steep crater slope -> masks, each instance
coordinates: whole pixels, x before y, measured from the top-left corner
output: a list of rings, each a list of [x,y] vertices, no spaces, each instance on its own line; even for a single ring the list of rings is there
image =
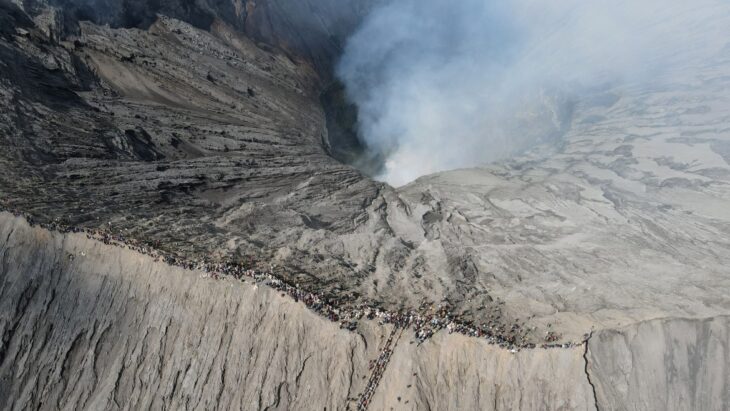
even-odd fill
[[[205,278],[203,272],[178,269],[132,251],[88,239],[82,234],[65,235],[31,227],[20,219],[0,213],[0,234],[3,239],[0,266],[0,337],[0,408],[5,409],[166,409],[342,409],[362,392],[369,361],[384,342],[386,329],[364,325],[357,334],[348,332],[317,316],[304,307],[266,287],[236,281]]]
[[[2,114],[4,123],[2,165],[8,172],[2,176],[3,207],[22,211],[43,222],[55,221],[71,226],[102,229],[143,242],[183,259],[278,264],[282,278],[303,288],[320,292],[345,305],[373,304],[392,309],[411,309],[454,296],[452,303],[482,295],[476,304],[482,310],[499,304],[480,290],[466,296],[453,293],[448,284],[434,284],[427,277],[411,290],[394,287],[398,271],[409,270],[414,243],[396,231],[403,229],[420,231],[418,220],[411,217],[410,208],[391,187],[367,179],[359,171],[332,158],[328,152],[326,120],[319,103],[322,76],[308,64],[281,53],[266,51],[222,21],[216,20],[207,32],[163,15],[146,30],[103,27],[79,21],[77,33],[63,37],[59,27],[42,12],[31,22],[27,17],[3,38],[4,70]],[[430,269],[419,256],[416,275],[426,274]],[[501,321],[497,312],[490,315],[495,324]]]
[[[0,290],[0,405],[5,409],[107,408],[336,409],[362,409],[360,398],[367,398],[370,409],[520,409],[551,410],[628,409],[638,404],[649,410],[722,409],[728,402],[728,316],[701,320],[679,319],[654,320],[592,334],[587,343],[568,349],[557,348],[511,352],[474,338],[443,332],[422,344],[413,344],[410,332],[378,325],[373,321],[362,321],[353,333],[310,312],[304,305],[250,280],[213,279],[206,272],[182,270],[123,247],[107,245],[78,233],[63,234],[29,226],[24,219],[0,212],[0,277],[3,281]],[[392,353],[375,387],[368,383],[381,368],[372,366],[387,347]]]
[[[369,218],[367,207],[375,200],[382,187],[363,178],[360,173],[333,160],[324,149],[326,131],[324,115],[318,105],[320,76],[306,63],[294,62],[287,55],[264,51],[224,23],[217,20],[207,32],[170,18],[162,18],[146,30],[104,28],[81,21],[78,35],[57,44],[47,32],[56,33],[53,24],[35,26],[27,18],[3,40],[3,142],[8,149],[4,151],[3,201],[6,206],[21,209],[47,220],[60,219],[73,225],[104,226],[153,241],[181,255],[238,258],[253,256],[291,260],[292,275],[303,275],[302,280],[317,281],[315,275],[342,272],[344,263],[336,261],[323,262],[316,244],[342,233],[351,232]],[[309,263],[320,266],[319,270],[304,270]]]
[[[204,0],[200,1],[178,0],[145,1],[140,0],[6,0],[16,4],[31,16],[50,15],[61,31],[60,36],[78,32],[80,21],[88,21],[100,25],[109,25],[114,28],[135,28],[146,29],[156,22],[158,14],[184,21],[202,30],[209,30],[216,21],[222,21],[267,48],[277,48],[309,62],[325,77],[330,77],[334,61],[340,53],[346,39],[368,12],[383,0],[363,0],[355,2],[332,0],[221,0]]]
[[[330,157],[325,116],[319,98],[326,76],[312,51],[292,46],[286,35],[242,34],[239,23],[214,17],[206,29],[163,15],[141,29],[113,23],[111,28],[81,21],[69,32],[59,10],[40,8],[29,16],[3,1],[0,13],[0,204],[43,221],[108,232],[193,261],[231,261],[277,268],[277,275],[302,288],[316,290],[340,305],[366,304],[428,311],[441,302],[454,312],[523,342],[579,342],[594,329],[588,344],[557,350],[525,350],[514,354],[476,339],[442,333],[418,346],[406,330],[370,396],[371,404],[440,408],[483,406],[514,408],[514,397],[535,408],[545,408],[540,399],[560,399],[555,407],[587,409],[594,393],[600,409],[622,408],[621,397],[646,401],[648,410],[687,404],[727,407],[726,397],[713,394],[713,402],[701,403],[698,392],[729,392],[727,376],[711,360],[726,352],[730,254],[730,155],[727,125],[728,49],[676,76],[661,90],[630,86],[606,90],[576,105],[562,145],[483,168],[430,175],[395,191]],[[68,405],[89,404],[95,391],[119,400],[130,391],[135,404],[153,404],[154,386],[122,371],[117,388],[95,385],[91,356],[103,323],[132,306],[120,295],[115,313],[74,311],[75,296],[56,302],[63,289],[80,296],[81,285],[63,288],[67,281],[104,278],[107,269],[80,268],[86,249],[74,249],[74,260],[39,255],[44,246],[22,236],[19,249],[12,228],[3,235],[2,370],[11,403],[38,405],[35,387],[54,387],[53,398],[73,398]],[[161,377],[169,389],[168,405],[213,403],[219,398],[254,406],[313,403],[343,409],[347,396],[360,395],[347,372],[362,378],[360,357],[377,360],[384,329],[363,335],[369,346],[336,327],[324,336],[345,353],[313,371],[337,389],[315,398],[299,390],[295,376],[307,357],[283,356],[278,378],[263,377],[237,397],[214,377],[236,371],[211,369],[211,393],[179,364]],[[195,301],[159,308],[161,321],[180,309],[194,320],[186,330],[200,330],[199,307],[212,307],[215,327],[248,327],[251,320],[222,312],[240,299],[263,305],[264,300],[214,284]],[[129,352],[108,361],[155,369],[162,355],[142,345],[149,327],[125,324],[143,313],[123,314],[112,330],[128,336]],[[116,273],[117,290],[140,289],[131,300],[156,306],[164,295],[187,295],[165,283],[157,294],[143,295],[166,265],[153,264]],[[282,322],[267,341],[283,341],[302,332],[285,327],[290,308],[284,301],[266,324]],[[223,362],[214,352],[229,335],[202,333],[213,338],[201,354],[210,365]],[[656,344],[663,359],[627,364],[625,360]],[[702,382],[681,394],[694,402],[673,401],[667,392],[691,380]],[[197,289],[209,281],[187,271],[173,277]],[[71,388],[67,371],[79,368],[89,382]],[[679,375],[651,386],[645,377],[676,369]],[[262,356],[277,356],[259,342],[240,335],[231,341],[249,341]],[[333,326],[315,317],[301,320],[317,331]],[[90,288],[88,299],[105,299],[104,286]],[[54,316],[44,308],[49,300],[69,315]],[[265,367],[240,360],[239,367],[258,374]],[[291,10],[271,3],[258,2],[258,10]],[[132,254],[116,255],[103,249],[110,259],[137,261]],[[470,398],[448,394],[453,386],[465,387]],[[302,345],[320,350],[318,343],[303,336]],[[254,303],[238,309],[258,314]],[[565,385],[555,385],[554,375],[565,376]],[[219,296],[238,294],[221,306]],[[46,337],[66,348],[56,352]],[[416,387],[418,392],[407,399],[403,391]],[[440,359],[435,371],[425,359]],[[511,372],[490,373],[504,366]],[[714,13],[721,23],[727,14]],[[52,235],[39,231],[29,237]]]
[[[640,320],[670,316],[707,317],[727,312],[728,226],[726,103],[722,91],[727,79],[727,48],[687,70],[670,73],[663,89],[627,85],[597,92],[574,107],[561,145],[486,168],[431,175],[398,190],[372,181],[327,154],[327,124],[319,101],[325,75],[306,60],[260,47],[223,20],[214,18],[206,31],[163,15],[146,29],[105,27],[79,21],[77,33],[65,33],[46,7],[31,20],[10,3],[3,3],[4,28],[2,80],[3,172],[0,182],[3,206],[29,213],[39,220],[107,230],[188,259],[279,264],[281,278],[307,289],[320,291],[343,304],[375,304],[391,309],[420,309],[443,303],[468,320],[485,322],[515,338],[541,343],[546,333],[578,342],[591,326],[612,327]],[[258,11],[285,13],[284,3],[260,3]],[[270,39],[282,39],[299,25],[291,26]],[[713,17],[719,25],[726,15],[718,11]],[[320,33],[330,26],[323,17]]]

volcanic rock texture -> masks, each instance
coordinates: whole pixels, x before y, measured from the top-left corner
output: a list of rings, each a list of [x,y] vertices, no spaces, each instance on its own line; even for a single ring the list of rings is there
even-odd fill
[[[329,155],[331,144],[319,95],[331,79],[329,68],[348,32],[367,9],[366,1],[347,11],[328,1],[272,1],[219,3],[205,8],[204,19],[168,10],[189,10],[164,1],[148,21],[128,21],[112,10],[80,22],[62,5],[0,3],[0,205],[32,215],[34,220],[116,232],[185,258],[273,263],[285,280],[347,302],[377,305],[394,310],[446,302],[466,319],[491,322],[520,340],[541,344],[549,331],[575,347],[510,352],[479,339],[442,332],[419,346],[409,330],[397,331],[392,356],[370,402],[371,409],[727,409],[730,405],[729,347],[730,283],[730,107],[730,50],[718,50],[714,59],[690,63],[657,88],[626,85],[604,87],[575,104],[559,142],[501,164],[428,176],[399,189],[375,182]],[[371,375],[368,362],[377,358],[393,329],[366,320],[350,333],[268,288],[227,280],[216,281],[77,234],[62,234],[31,227],[6,212],[0,218],[0,408],[141,408],[352,409]]]

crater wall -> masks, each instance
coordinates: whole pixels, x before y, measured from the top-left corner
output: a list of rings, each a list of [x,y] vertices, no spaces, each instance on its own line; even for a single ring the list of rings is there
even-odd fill
[[[375,382],[368,409],[615,410],[727,409],[728,404],[728,317],[699,320],[650,320],[621,329],[596,332],[585,346],[509,351],[475,338],[443,332],[422,344],[415,343],[412,330],[399,330],[363,321],[354,333],[342,329],[274,290],[248,282],[209,279],[203,273],[173,267],[133,251],[87,239],[84,234],[61,234],[30,226],[22,219],[0,212],[0,409],[138,409],[142,408],[207,409],[354,409],[369,380]],[[383,367],[370,367],[386,347],[393,351]],[[385,343],[391,334],[395,337],[390,346]]]

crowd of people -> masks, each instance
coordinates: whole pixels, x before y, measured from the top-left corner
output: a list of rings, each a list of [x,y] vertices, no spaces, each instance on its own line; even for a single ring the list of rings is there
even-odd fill
[[[158,243],[141,241],[98,228],[78,228],[56,222],[38,223],[29,215],[15,211],[10,211],[17,217],[24,217],[30,224],[61,233],[83,233],[89,238],[110,245],[123,247],[152,257],[157,261],[189,270],[201,270],[211,279],[232,278],[239,280],[251,280],[258,284],[266,285],[302,303],[315,312],[331,321],[340,323],[340,327],[354,332],[361,319],[376,320],[381,324],[392,324],[393,329],[376,359],[370,362],[370,376],[357,403],[357,410],[366,410],[383,375],[393,352],[392,347],[405,329],[411,328],[419,345],[439,331],[445,330],[449,333],[458,333],[478,338],[485,338],[488,342],[515,352],[525,348],[536,348],[535,344],[527,342],[520,337],[521,331],[517,324],[507,329],[496,320],[478,325],[463,321],[449,311],[446,305],[425,305],[416,310],[393,312],[363,304],[355,305],[341,301],[334,297],[327,297],[291,284],[276,274],[276,267],[270,264],[265,266],[251,259],[246,263],[216,262],[200,259],[186,259],[162,252]],[[573,348],[578,343],[557,343],[560,335],[550,330],[546,335],[544,344],[539,345],[543,348]]]
[[[85,233],[87,237],[111,245],[121,246],[152,257],[167,264],[191,270],[199,270],[205,272],[208,277],[215,279],[226,277],[240,280],[249,279],[268,286],[304,304],[315,312],[331,321],[339,323],[341,327],[352,331],[356,329],[358,322],[363,319],[376,320],[383,324],[391,324],[398,328],[411,328],[414,332],[414,338],[419,344],[425,341],[441,330],[486,339],[489,343],[498,345],[514,352],[524,348],[537,348],[536,344],[528,342],[522,337],[522,329],[516,324],[508,328],[496,321],[491,321],[477,325],[463,320],[451,313],[446,305],[425,305],[416,310],[405,310],[394,312],[363,304],[356,304],[333,297],[306,290],[290,283],[275,273],[276,267],[270,264],[265,265],[251,259],[247,263],[217,262],[201,259],[185,259],[160,251],[159,243],[140,241],[102,229],[76,228],[56,222],[46,223],[36,223],[32,217],[24,213],[8,210],[17,216],[25,218],[30,224],[63,233]],[[558,343],[559,335],[554,332],[549,332],[540,348],[569,348],[584,343]]]
[[[373,360],[369,363],[370,376],[363,391],[358,400],[357,405],[357,410],[366,410],[372,398],[389,362],[393,352],[392,347],[399,337],[403,329],[404,328],[394,327],[384,345],[377,359]]]

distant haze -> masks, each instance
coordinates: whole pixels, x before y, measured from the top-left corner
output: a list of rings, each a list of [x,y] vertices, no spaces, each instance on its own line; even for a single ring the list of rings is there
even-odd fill
[[[375,177],[397,186],[411,181],[421,175],[449,169],[476,166],[504,158],[559,136],[569,124],[571,105],[589,90],[603,85],[630,82],[648,83],[693,59],[701,58],[726,44],[730,28],[713,23],[713,15],[730,12],[729,3],[721,0],[655,0],[611,1],[587,0],[391,0],[376,9],[349,40],[337,70],[351,100],[358,108],[360,137],[370,150],[386,158],[382,174]]]

